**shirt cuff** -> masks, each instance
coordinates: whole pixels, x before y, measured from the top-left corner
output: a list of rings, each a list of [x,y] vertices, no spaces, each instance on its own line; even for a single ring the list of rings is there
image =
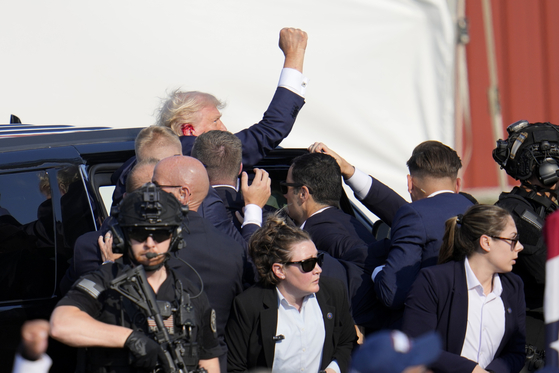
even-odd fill
[[[309,79],[297,70],[290,68],[283,68],[279,80],[278,87],[282,87],[287,89],[291,91],[304,98]]]
[[[356,196],[360,199],[365,199],[368,193],[371,188],[373,181],[372,177],[371,177],[355,167],[355,172],[350,178],[345,181],[348,186],[353,190]]]
[[[377,275],[382,271],[385,266],[386,265],[383,265],[376,267],[373,272],[371,276],[372,281],[374,282]]]
[[[341,373],[340,367],[339,366],[337,362],[337,360],[333,360],[327,367],[327,369],[329,368],[334,370],[337,373]]]
[[[258,205],[254,204],[249,204],[244,207],[244,220],[242,226],[243,227],[247,224],[255,224],[261,227],[262,223],[262,210]]]
[[[48,372],[52,364],[52,360],[47,354],[43,354],[39,360],[33,361],[27,360],[18,354],[16,354],[13,368],[12,373],[19,373]]]

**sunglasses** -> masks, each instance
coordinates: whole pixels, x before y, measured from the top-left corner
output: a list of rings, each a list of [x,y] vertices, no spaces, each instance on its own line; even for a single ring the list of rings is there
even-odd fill
[[[304,186],[304,184],[300,183],[289,183],[285,181],[280,181],[280,189],[281,193],[285,195],[286,194],[288,193],[288,188],[289,186],[297,188]],[[312,194],[312,192],[311,188],[307,186],[308,189],[310,194]]]
[[[323,253],[319,253],[316,257],[303,260],[295,262],[287,262],[283,264],[287,265],[296,264],[300,264],[303,272],[306,273],[311,272],[315,267],[317,263],[320,266],[322,266],[323,260]]]
[[[162,229],[148,230],[144,228],[128,228],[128,237],[138,242],[144,242],[149,238],[147,237],[151,237],[155,242],[160,243],[170,239],[173,231],[172,229]]]

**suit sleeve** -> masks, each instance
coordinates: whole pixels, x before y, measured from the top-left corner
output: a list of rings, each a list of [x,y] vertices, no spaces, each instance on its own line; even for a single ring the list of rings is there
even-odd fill
[[[423,248],[426,242],[426,231],[424,225],[424,221],[410,204],[407,204],[402,206],[396,215],[394,225],[392,230],[391,245],[385,267],[376,277],[374,281],[374,285],[377,296],[387,308],[398,309],[402,308],[407,295],[420,270]]]
[[[416,282],[414,284],[406,301],[406,305],[404,313],[402,330],[411,337],[415,338],[420,336],[427,332],[437,330],[439,321],[437,313],[446,299],[442,298],[450,297],[451,293],[432,286],[438,282],[430,273],[424,270],[420,272]],[[442,351],[437,361],[431,367],[436,372],[459,373],[468,373],[473,371],[477,363],[453,353],[445,351]]]
[[[248,372],[248,360],[250,337],[254,327],[255,321],[253,316],[244,306],[242,299],[237,296],[234,300],[229,320],[226,327],[225,338],[228,347],[227,364],[227,372]]]
[[[523,283],[519,278],[515,278],[515,286],[512,288],[516,295],[515,300],[515,304],[508,307],[505,305],[509,309],[513,307],[515,308],[514,330],[510,338],[507,342],[503,350],[485,369],[499,373],[518,372],[523,368],[525,360],[525,345],[526,341],[525,330],[525,319],[526,309],[524,295]]]
[[[242,160],[245,170],[255,165],[273,149],[278,146],[283,139],[288,136],[294,124],[296,118],[300,110],[304,104],[304,99],[300,96],[287,89],[282,87],[278,87],[272,100],[261,121],[254,125],[235,134],[241,141],[243,145],[243,153]]]
[[[408,203],[406,200],[393,190],[375,178],[372,178],[373,180],[371,187],[366,197],[362,200],[358,198],[370,211],[381,219],[385,223],[391,227],[396,214],[400,207]]]

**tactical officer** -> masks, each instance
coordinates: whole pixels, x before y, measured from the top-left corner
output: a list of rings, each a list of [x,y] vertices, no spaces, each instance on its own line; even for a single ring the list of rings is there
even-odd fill
[[[123,257],[114,262],[105,263],[99,269],[80,278],[69,292],[58,304],[51,317],[51,333],[54,338],[72,346],[87,347],[85,355],[85,371],[90,372],[108,373],[161,371],[170,372],[219,372],[219,363],[217,358],[222,352],[216,337],[215,314],[211,309],[205,294],[196,290],[190,282],[168,267],[166,263],[171,253],[184,246],[180,226],[187,211],[174,196],[163,191],[152,183],[147,183],[139,189],[127,195],[120,204],[117,219],[126,243]]]
[[[530,123],[524,119],[510,125],[507,130],[509,136],[507,140],[497,140],[497,148],[493,150],[493,159],[512,177],[522,183],[514,187],[511,192],[503,192],[496,204],[510,212],[515,220],[521,242],[524,247],[513,268],[513,272],[519,275],[524,280],[527,309],[527,357],[538,361],[538,353],[543,351],[545,344],[543,314],[543,304],[547,253],[542,234],[542,229],[546,216],[557,209],[557,186],[559,179],[559,126],[549,123]]]

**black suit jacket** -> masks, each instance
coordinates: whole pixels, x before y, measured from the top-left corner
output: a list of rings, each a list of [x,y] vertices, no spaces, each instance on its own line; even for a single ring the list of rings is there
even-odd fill
[[[406,302],[402,330],[412,337],[417,337],[428,331],[436,330],[442,338],[443,350],[439,358],[432,366],[434,372],[457,373],[470,373],[477,363],[460,356],[466,334],[468,315],[468,292],[464,261],[454,261],[426,268],[421,271],[411,290]],[[524,365],[525,355],[525,306],[522,280],[516,275],[511,273],[499,274],[502,283],[503,291],[501,295],[505,311],[505,332],[493,360],[485,369],[498,373],[512,373],[519,372]]]
[[[278,299],[275,287],[264,287],[260,285],[256,285],[238,296],[235,300],[226,332],[226,340],[229,347],[228,358],[228,372],[244,372],[257,367],[264,367],[271,368],[273,364],[275,347],[273,338],[276,334],[278,307]],[[336,360],[342,372],[347,372],[349,368],[350,357],[356,341],[355,329],[349,310],[344,285],[337,280],[323,277],[320,280],[320,290],[316,294],[324,318],[325,334],[321,369],[325,369],[331,361]]]

